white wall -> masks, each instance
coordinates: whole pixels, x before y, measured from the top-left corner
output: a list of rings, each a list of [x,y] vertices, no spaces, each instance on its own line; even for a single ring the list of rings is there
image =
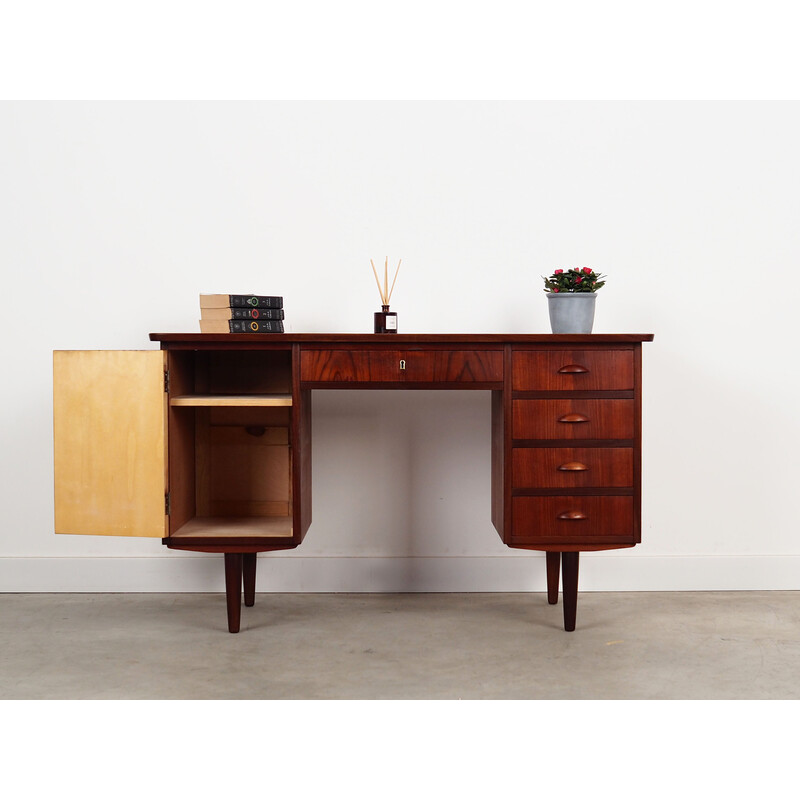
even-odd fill
[[[559,266],[590,265],[610,276],[599,296],[595,332],[655,332],[655,343],[644,345],[644,440],[643,543],[635,549],[583,556],[581,589],[800,589],[797,501],[799,440],[796,320],[791,318],[800,248],[800,102],[309,102],[299,103],[5,103],[0,106],[0,243],[3,369],[0,468],[0,591],[143,591],[218,590],[223,586],[220,558],[167,551],[158,541],[53,535],[51,353],[55,349],[149,348],[148,331],[197,331],[199,291],[283,293],[289,331],[367,332],[378,301],[368,259],[404,259],[393,300],[402,332],[548,332],[540,276]],[[301,549],[260,559],[259,590],[543,590],[543,556],[504,548],[489,521],[489,398],[485,393],[317,392],[314,397],[314,522]]]

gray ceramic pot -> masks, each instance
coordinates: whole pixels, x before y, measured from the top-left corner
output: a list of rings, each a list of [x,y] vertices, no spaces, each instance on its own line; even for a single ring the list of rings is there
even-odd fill
[[[557,334],[588,334],[592,331],[595,309],[596,293],[588,292],[574,293],[547,293],[549,314],[552,333]]]

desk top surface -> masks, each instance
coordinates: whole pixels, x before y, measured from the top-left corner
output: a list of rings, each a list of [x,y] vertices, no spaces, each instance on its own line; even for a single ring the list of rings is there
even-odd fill
[[[497,334],[403,334],[329,333],[240,334],[236,333],[209,334],[205,333],[150,333],[150,340],[165,343],[219,344],[226,343],[232,345],[258,343],[286,344],[297,343],[313,344],[366,345],[374,344],[389,345],[471,345],[476,346],[514,344],[566,344],[583,345],[639,343],[653,341],[655,334]]]

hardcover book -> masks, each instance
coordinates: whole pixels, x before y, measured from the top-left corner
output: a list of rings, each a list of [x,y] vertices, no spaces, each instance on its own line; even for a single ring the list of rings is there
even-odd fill
[[[284,320],[284,308],[251,307],[245,308],[235,308],[227,307],[225,308],[201,308],[201,317],[204,319],[232,319],[236,320],[257,319]]]
[[[203,308],[282,308],[283,306],[283,296],[239,295],[211,294],[200,294],[200,307]]]
[[[200,330],[204,333],[284,333],[284,328],[283,322],[278,320],[250,320],[200,319]]]

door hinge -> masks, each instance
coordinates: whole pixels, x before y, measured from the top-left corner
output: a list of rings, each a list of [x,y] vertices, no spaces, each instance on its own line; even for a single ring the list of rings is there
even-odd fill
[[[170,376],[169,370],[165,370],[164,373],[164,392],[167,393],[169,392]]]
[[[168,491],[165,495],[165,515],[170,515],[171,511],[171,495]]]

